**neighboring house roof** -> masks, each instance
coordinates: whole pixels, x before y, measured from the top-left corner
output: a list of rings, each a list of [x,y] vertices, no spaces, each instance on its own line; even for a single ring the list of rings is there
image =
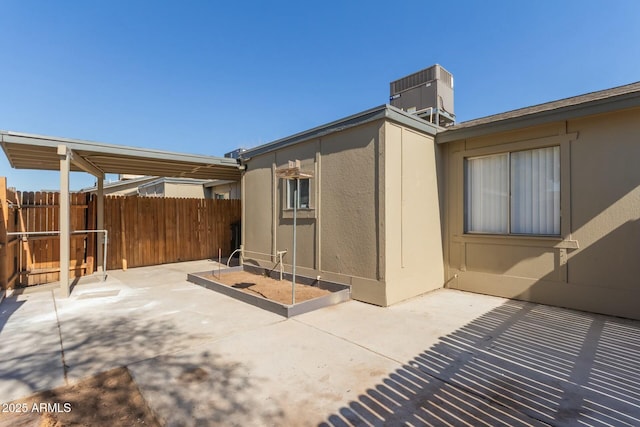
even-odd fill
[[[108,194],[128,189],[137,192],[138,188],[144,188],[162,183],[166,183],[190,185],[200,185],[207,187],[232,183],[237,182],[230,180],[210,180],[202,179],[180,178],[173,178],[150,176],[145,176],[137,178],[128,179],[104,184],[104,193]],[[97,186],[80,189],[79,192],[97,192]]]
[[[460,123],[445,129],[438,133],[436,140],[440,143],[502,131],[506,131],[553,121],[574,118],[588,115],[608,112],[620,109],[640,106],[640,82],[630,84],[536,105],[476,119]]]
[[[137,178],[115,181],[116,182],[105,183],[103,187],[105,195],[107,194],[119,191],[123,189],[131,188],[136,189],[141,185],[146,183],[157,179],[159,177],[151,176],[145,176]],[[82,188],[79,192],[97,192],[97,186]]]
[[[145,183],[139,186],[138,188],[144,188],[156,185],[162,183],[167,183],[183,185],[204,185],[211,180],[202,179],[176,178],[160,177],[153,180]]]
[[[302,142],[320,137],[336,132],[381,119],[387,119],[398,122],[409,127],[434,135],[442,128],[388,104],[379,106],[345,118],[325,124],[309,130],[305,131],[247,150],[241,154],[241,158],[246,160],[256,156]]]
[[[208,188],[214,187],[222,185],[234,184],[238,182],[239,181],[223,180],[212,180],[205,182],[203,185]]]

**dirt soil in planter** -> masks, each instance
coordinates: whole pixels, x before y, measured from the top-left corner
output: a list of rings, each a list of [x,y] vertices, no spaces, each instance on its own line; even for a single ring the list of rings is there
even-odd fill
[[[291,296],[292,290],[291,281],[284,279],[281,281],[265,276],[254,274],[244,271],[237,271],[239,272],[222,273],[219,279],[217,274],[204,275],[204,277],[229,286],[247,293],[288,305],[291,304]],[[296,303],[308,300],[330,294],[330,291],[311,286],[296,283],[295,288],[295,299]]]
[[[35,394],[8,404],[3,403],[0,413],[0,427],[49,427],[82,426],[108,427],[117,426],[161,426],[152,413],[134,381],[126,368],[121,367],[94,376],[69,386],[65,386]]]

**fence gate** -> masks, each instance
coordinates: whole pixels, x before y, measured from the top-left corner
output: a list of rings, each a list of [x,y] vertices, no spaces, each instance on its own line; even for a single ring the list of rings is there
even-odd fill
[[[60,271],[59,237],[56,233],[59,229],[59,192],[16,192],[4,189],[8,215],[6,226],[7,251],[5,257],[10,271],[6,286],[16,285],[27,286],[59,281]],[[95,236],[91,234],[72,234],[70,245],[70,277],[78,277],[93,272]],[[85,230],[95,228],[93,212],[95,208],[91,202],[90,194],[73,192],[70,196],[71,208],[71,230]],[[8,279],[12,279],[10,284]]]

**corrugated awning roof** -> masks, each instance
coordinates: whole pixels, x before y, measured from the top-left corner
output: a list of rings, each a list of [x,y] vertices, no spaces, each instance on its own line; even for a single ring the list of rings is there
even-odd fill
[[[0,143],[12,167],[19,169],[52,170],[60,170],[59,156],[57,152],[58,145],[64,145],[80,158],[104,173],[133,174],[169,177],[180,177],[202,179],[221,179],[238,181],[241,176],[241,170],[237,160],[228,158],[178,153],[165,151],[107,144],[89,141],[28,134],[5,131],[0,131]],[[83,171],[78,165],[72,164],[71,171]]]

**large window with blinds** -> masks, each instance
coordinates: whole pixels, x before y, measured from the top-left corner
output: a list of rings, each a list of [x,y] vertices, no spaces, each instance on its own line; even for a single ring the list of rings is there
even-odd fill
[[[465,161],[465,232],[474,233],[532,235],[560,235],[560,146],[468,158]]]

